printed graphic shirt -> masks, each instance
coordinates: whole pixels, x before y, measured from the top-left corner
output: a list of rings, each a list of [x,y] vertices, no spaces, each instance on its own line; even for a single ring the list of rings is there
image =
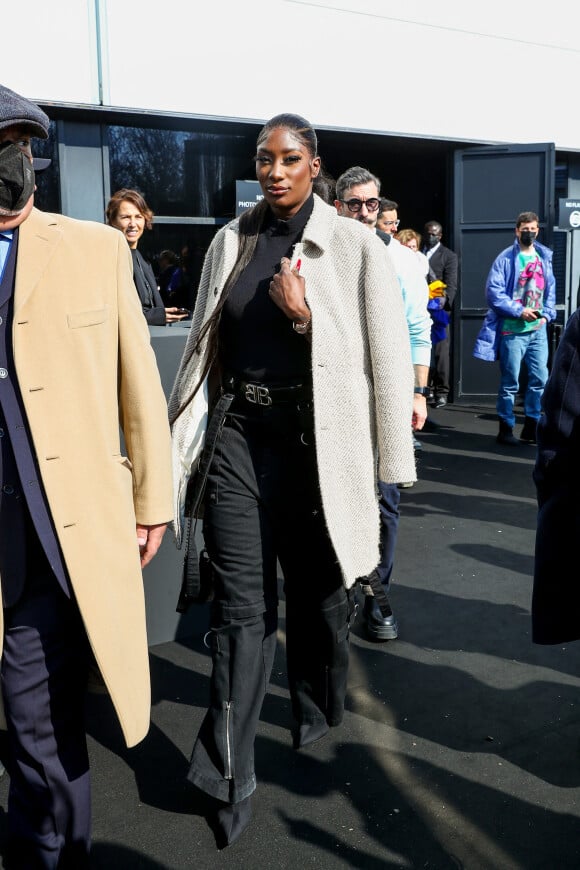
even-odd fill
[[[541,312],[543,307],[545,280],[541,258],[534,252],[530,254],[518,253],[517,266],[519,270],[519,276],[514,293],[514,301],[519,301],[525,307]],[[526,333],[534,331],[544,325],[540,318],[529,323],[520,318],[504,318],[502,328],[502,334]]]

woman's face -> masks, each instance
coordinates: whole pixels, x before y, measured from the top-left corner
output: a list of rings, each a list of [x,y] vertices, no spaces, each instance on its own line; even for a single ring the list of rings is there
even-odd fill
[[[318,175],[320,168],[320,157],[312,158],[306,147],[287,128],[276,128],[270,132],[268,137],[258,146],[256,160],[256,175],[265,198],[275,215],[281,218],[287,218],[297,213],[312,192],[312,180]]]
[[[412,237],[406,242],[406,246],[415,252],[419,250],[418,249],[417,240],[413,237]]]
[[[143,233],[145,226],[145,218],[134,204],[125,200],[121,202],[116,216],[112,222],[112,226],[120,230],[125,236],[130,248],[135,249]]]

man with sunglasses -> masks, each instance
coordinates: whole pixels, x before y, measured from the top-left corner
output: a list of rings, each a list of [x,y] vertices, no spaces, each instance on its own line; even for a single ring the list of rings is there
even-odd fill
[[[381,204],[380,195],[381,180],[365,168],[356,166],[343,173],[337,180],[335,206],[341,216],[354,218],[374,232],[386,244],[398,277],[405,305],[405,310],[411,345],[412,359],[415,375],[413,414],[411,423],[413,430],[420,430],[424,425],[427,415],[426,406],[427,386],[431,349],[431,321],[427,311],[428,291],[426,282],[414,253],[396,240],[393,233],[377,229],[377,218]],[[397,485],[379,482],[382,531],[382,545],[381,560],[375,571],[386,591],[392,575],[397,534],[398,530],[400,493]],[[393,613],[385,617],[370,591],[370,587],[365,585],[365,598],[363,613],[366,629],[370,638],[378,641],[394,639],[398,636],[398,625]]]

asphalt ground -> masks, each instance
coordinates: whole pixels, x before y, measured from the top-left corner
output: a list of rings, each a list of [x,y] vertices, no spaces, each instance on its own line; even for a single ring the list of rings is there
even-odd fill
[[[535,448],[525,445],[509,448],[495,444],[497,425],[492,408],[450,405],[431,414],[439,429],[420,435],[419,482],[402,492],[400,533],[391,599],[399,624],[399,639],[383,643],[367,641],[360,619],[351,634],[351,665],[345,722],[316,744],[301,751],[293,751],[290,730],[292,723],[284,660],[284,611],[281,605],[278,653],[255,744],[258,788],[253,801],[253,822],[237,843],[220,853],[185,778],[188,760],[208,695],[210,661],[203,640],[208,610],[200,606],[191,638],[151,647],[153,703],[151,732],[139,747],[126,751],[107,696],[91,695],[88,708],[89,743],[93,774],[93,867],[154,870],[225,868],[329,868],[440,870],[578,870],[580,866],[580,645],[541,647],[531,644],[530,608],[536,509],[532,472]],[[0,783],[0,807],[6,807],[7,776]]]

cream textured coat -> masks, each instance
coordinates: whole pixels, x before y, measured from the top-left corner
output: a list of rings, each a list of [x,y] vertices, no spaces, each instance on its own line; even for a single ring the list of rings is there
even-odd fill
[[[15,286],[13,340],[15,365],[42,478],[57,533],[90,642],[114,704],[128,745],[143,739],[149,727],[150,691],[143,588],[135,525],[167,522],[172,510],[170,447],[166,405],[147,327],[133,281],[129,246],[119,231],[97,224],[34,211],[20,227]],[[121,454],[119,421],[124,434],[127,457]]]
[[[292,264],[301,259],[300,274],[305,278],[306,296],[312,312],[312,366],[316,444],[320,486],[327,527],[348,587],[358,578],[369,574],[379,562],[379,518],[377,494],[377,452],[379,478],[385,482],[414,481],[416,477],[411,434],[413,379],[409,339],[400,287],[384,242],[357,221],[337,216],[337,212],[315,196],[314,210],[293,253]],[[179,543],[186,484],[201,450],[207,413],[207,390],[202,389],[172,426],[176,535]],[[191,332],[184,354],[185,361],[203,325],[214,310],[238,252],[238,223],[237,219],[218,232],[206,256]],[[193,355],[188,365],[182,361],[169,403],[170,417],[199,382],[207,350],[206,346]]]

